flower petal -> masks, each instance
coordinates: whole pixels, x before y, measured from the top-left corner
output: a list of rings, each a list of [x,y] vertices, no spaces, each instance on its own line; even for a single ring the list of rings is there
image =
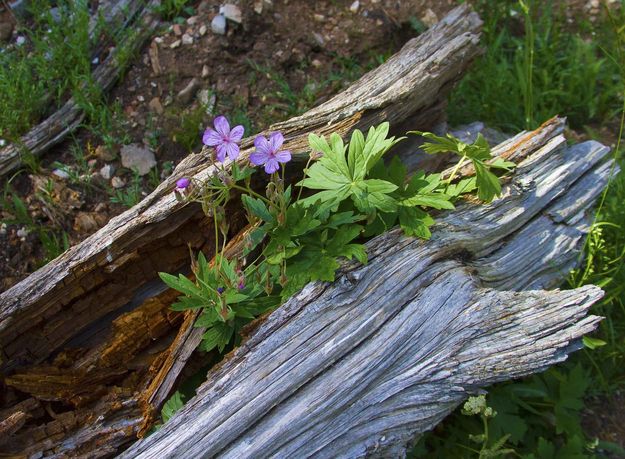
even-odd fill
[[[278,162],[274,157],[270,157],[265,164],[265,169],[266,173],[271,174],[277,171],[280,167]]]
[[[220,162],[224,162],[226,154],[227,154],[227,143],[220,143],[216,148],[216,159]]]
[[[176,183],[176,188],[180,189],[181,190],[185,189],[190,185],[191,181],[189,178],[185,177],[178,179]]]
[[[252,153],[251,153],[249,158],[251,163],[258,166],[265,164],[269,158],[269,155],[264,153],[257,150]]]
[[[232,160],[235,160],[239,155],[240,150],[238,145],[233,142],[229,142],[225,144],[225,145],[228,157]]]
[[[290,161],[292,156],[290,151],[288,150],[282,150],[275,153],[274,157],[281,163],[285,163],[289,161]]]
[[[231,131],[230,132],[230,140],[234,142],[239,142],[242,138],[244,134],[244,128],[242,125],[238,125],[234,127],[233,127]]]
[[[214,146],[218,145],[223,142],[223,139],[221,135],[214,130],[210,128],[207,128],[203,135],[203,143],[208,146]]]
[[[279,132],[272,132],[269,136],[269,143],[273,152],[277,152],[282,145],[284,141],[284,139],[283,135]]]
[[[222,138],[228,137],[230,133],[230,128],[229,123],[226,118],[225,116],[221,115],[217,117],[216,117],[214,121],[215,130],[222,136]]]
[[[263,136],[259,135],[254,140],[254,144],[256,148],[256,151],[263,154],[263,155],[268,156],[270,155],[272,151],[268,140]]]

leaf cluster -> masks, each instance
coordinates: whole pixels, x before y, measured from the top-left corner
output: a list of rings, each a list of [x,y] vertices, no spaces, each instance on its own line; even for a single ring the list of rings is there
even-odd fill
[[[487,203],[501,195],[501,185],[497,176],[493,173],[491,169],[502,169],[509,172],[516,164],[499,158],[493,160],[489,144],[480,132],[472,144],[468,144],[459,140],[450,134],[443,137],[428,132],[416,131],[410,132],[422,136],[430,141],[424,143],[421,147],[427,154],[453,153],[460,157],[459,166],[467,159],[472,163],[476,174],[474,184],[468,178],[461,187],[462,180],[458,185],[464,192],[469,192],[476,188],[480,200]],[[457,167],[448,182],[453,180]]]

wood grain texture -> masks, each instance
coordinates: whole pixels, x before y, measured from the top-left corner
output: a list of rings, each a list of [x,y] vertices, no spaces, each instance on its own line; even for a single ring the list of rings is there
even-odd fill
[[[588,308],[604,294],[594,285],[572,290],[538,290],[561,282],[579,249],[587,228],[585,213],[606,184],[609,170],[608,149],[594,141],[568,147],[561,134],[564,120],[552,120],[540,130],[515,136],[495,150],[500,154],[525,156],[501,198],[487,206],[464,203],[454,212],[441,214],[430,241],[413,240],[394,230],[369,242],[369,265],[348,264],[334,284],[312,283],[268,317],[242,346],[233,352],[222,366],[210,372],[196,396],[158,432],[132,446],[121,458],[210,457],[400,457],[414,436],[433,427],[468,396],[486,385],[542,370],[565,359],[568,353],[581,347],[580,336],[593,330],[600,318],[586,315]]]
[[[6,146],[0,149],[0,177],[4,176],[22,165],[22,155],[27,153],[36,157],[63,140],[81,124],[85,116],[77,101],[72,97],[50,116],[21,137],[20,141]],[[121,23],[120,27],[130,29],[123,32],[113,30],[113,32],[124,33],[127,37],[117,46],[123,48],[128,52],[132,53],[141,47],[153,29],[158,25],[158,21],[152,17],[157,0],[152,0],[146,4],[146,0],[121,0],[116,2],[108,2],[102,14],[105,21]],[[114,51],[101,63],[93,73],[93,79],[96,84],[104,93],[110,89],[117,79],[122,69],[118,61],[118,54]],[[95,28],[94,21],[90,22],[90,32]],[[135,27],[130,23],[137,17]]]
[[[175,271],[188,262],[188,244],[197,249],[209,245],[211,234],[210,222],[206,223],[198,206],[178,203],[171,193],[176,179],[184,175],[200,179],[213,172],[204,152],[187,157],[178,167],[173,175],[136,206],[110,221],[105,227],[7,291],[0,294],[0,328],[1,370],[6,372],[43,361],[70,340],[76,339],[96,323],[109,322],[128,304],[137,303],[157,278],[157,271]],[[460,6],[429,31],[407,43],[398,54],[380,67],[364,76],[345,92],[301,117],[273,126],[269,130],[281,129],[285,133],[286,145],[300,159],[307,155],[307,137],[310,132],[325,134],[336,131],[345,136],[356,127],[366,129],[372,124],[386,119],[399,122],[411,117],[412,127],[426,129],[440,121],[446,93],[480,51],[478,44],[481,21],[465,6]],[[251,150],[252,138],[244,139],[241,162],[245,161]],[[234,222],[241,213],[240,209],[230,208],[229,212]],[[233,232],[243,228],[233,225]]]

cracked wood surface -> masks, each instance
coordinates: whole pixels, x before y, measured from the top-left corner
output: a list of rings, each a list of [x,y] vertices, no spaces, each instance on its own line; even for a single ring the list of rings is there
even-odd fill
[[[0,296],[0,354],[5,396],[0,407],[0,429],[13,435],[0,438],[0,452],[12,454],[41,454],[52,457],[78,456],[105,457],[116,453],[149,427],[150,420],[177,379],[194,346],[190,338],[199,332],[191,327],[193,319],[168,309],[178,293],[164,289],[157,277],[157,271],[175,271],[188,263],[189,247],[211,255],[214,244],[211,222],[207,222],[198,206],[176,203],[171,192],[175,180],[182,175],[205,176],[213,171],[203,154],[189,156],[177,169],[174,175],[137,206],[112,220],[106,227]],[[306,155],[308,132],[327,134],[336,130],[346,136],[353,128],[367,129],[370,125],[388,119],[399,124],[406,121],[411,128],[428,129],[441,121],[446,93],[480,51],[478,45],[481,21],[465,7],[459,7],[433,29],[408,43],[396,56],[355,83],[353,87],[310,113],[270,128],[284,130],[288,147],[296,152],[293,169]],[[246,225],[240,208],[228,208],[234,235]],[[245,139],[243,162],[251,150],[252,139]]]
[[[469,395],[490,384],[540,371],[567,358],[567,354],[581,347],[580,336],[593,330],[600,318],[586,315],[588,308],[604,294],[594,285],[572,290],[540,290],[558,285],[573,265],[588,228],[585,213],[606,185],[610,168],[609,149],[593,141],[568,147],[562,134],[563,120],[553,119],[536,132],[520,134],[494,149],[497,154],[524,157],[501,198],[486,206],[467,202],[442,215],[429,242],[405,237],[396,229],[368,242],[369,265],[349,264],[333,284],[312,283],[269,316],[223,364],[210,372],[194,398],[158,432],[132,446],[120,458],[209,457],[402,457],[407,444],[418,434],[434,427]]]
[[[24,280],[0,295],[0,345],[3,371],[42,361],[60,348],[75,335],[109,314],[113,314],[141,293],[141,287],[157,278],[157,271],[177,271],[188,259],[187,241],[196,250],[210,241],[210,223],[204,223],[199,206],[178,203],[171,192],[175,180],[183,175],[192,175],[200,179],[213,171],[203,153],[189,156],[177,167],[176,173],[136,206],[110,221],[106,226]],[[377,69],[364,76],[345,92],[305,115],[272,127],[283,130],[288,148],[301,158],[308,154],[306,150],[308,133],[313,131],[324,134],[337,131],[344,135],[356,128],[364,129],[385,119],[398,123],[410,117],[413,129],[431,127],[441,119],[442,102],[451,84],[456,81],[479,51],[478,42],[481,23],[478,17],[465,6],[461,6],[426,33],[408,42],[399,53]],[[250,154],[252,138],[244,139],[242,161]],[[237,218],[236,209],[231,209],[233,220]]]

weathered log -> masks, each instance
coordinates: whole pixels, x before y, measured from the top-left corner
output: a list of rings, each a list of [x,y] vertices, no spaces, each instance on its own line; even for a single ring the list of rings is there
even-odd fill
[[[8,145],[0,150],[0,177],[4,176],[22,165],[22,154],[28,154],[38,156],[54,145],[60,142],[80,125],[86,115],[77,101],[72,97],[61,107],[46,119],[34,127],[17,142]],[[104,12],[104,17],[112,21],[121,20],[122,27],[129,26],[129,30],[125,31],[126,37],[119,46],[131,54],[141,47],[151,32],[158,24],[158,20],[152,16],[158,0],[152,0],[146,5],[144,0],[125,0],[110,5],[111,9]],[[123,69],[118,59],[119,53],[115,49],[98,67],[93,73],[93,81],[104,93],[112,87]],[[137,15],[136,26],[130,26],[130,21]]]
[[[189,157],[180,164],[174,175],[136,206],[110,221],[105,227],[10,289],[0,295],[0,342],[3,370],[42,361],[91,324],[120,308],[138,295],[145,284],[157,278],[157,271],[174,271],[188,261],[187,241],[196,249],[208,243],[212,236],[198,207],[177,202],[171,192],[175,180],[182,175],[192,175],[201,178],[212,172],[204,154],[196,154]],[[386,119],[396,123],[416,115],[415,127],[430,127],[440,121],[446,91],[478,53],[480,19],[466,7],[459,7],[430,31],[411,41],[397,54],[380,67],[366,75],[345,92],[307,114],[270,128],[279,129],[285,134],[286,144],[299,157],[307,155],[307,135],[313,131],[324,134],[336,131],[346,134],[355,128],[364,129]],[[252,138],[243,141],[243,162],[251,150]]]
[[[114,219],[104,228],[0,296],[0,347],[2,351],[1,367],[8,394],[2,406],[6,418],[22,412],[30,419],[0,449],[10,454],[80,455],[107,456],[132,441],[165,397],[190,352],[188,335],[197,333],[190,326],[191,320],[176,334],[184,315],[168,310],[177,293],[164,289],[157,277],[157,271],[175,271],[188,264],[188,246],[212,254],[213,232],[198,206],[178,203],[171,194],[174,181],[182,175],[204,177],[213,171],[202,154],[189,156],[177,169],[174,175],[137,206]],[[441,121],[446,93],[478,53],[480,19],[463,6],[457,9],[430,31],[409,43],[383,66],[366,75],[350,89],[310,113],[270,128],[283,130],[289,148],[300,158],[307,156],[307,138],[309,131],[325,134],[335,131],[345,135],[355,128],[364,129],[385,119],[398,123],[410,119],[410,128],[428,129]],[[240,208],[228,208],[233,234],[245,225]],[[243,162],[251,150],[251,138],[243,142]],[[50,403],[62,408],[61,413],[53,413]],[[18,425],[23,416],[17,414],[12,425]],[[21,401],[24,391],[33,398]]]
[[[120,455],[124,458],[205,457],[401,457],[408,443],[418,434],[432,428],[468,396],[486,385],[542,370],[565,359],[568,353],[581,347],[580,336],[593,330],[600,318],[586,315],[587,309],[604,294],[594,285],[567,291],[534,290],[560,283],[573,263],[588,228],[585,212],[607,183],[611,162],[606,160],[609,149],[593,141],[568,148],[561,132],[562,120],[554,120],[537,132],[521,134],[496,149],[499,156],[529,155],[521,163],[501,198],[487,206],[465,203],[434,226],[432,241],[404,237],[397,229],[368,242],[369,265],[348,264],[334,284],[312,283],[269,316],[243,345],[234,351],[220,367],[210,372],[194,398],[160,430]]]

